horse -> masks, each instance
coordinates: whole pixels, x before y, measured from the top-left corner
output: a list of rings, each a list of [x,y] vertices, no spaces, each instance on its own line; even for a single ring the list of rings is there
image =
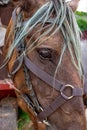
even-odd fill
[[[11,18],[13,10],[15,9],[13,8],[17,8],[16,7],[19,2],[19,0],[0,0],[0,16],[1,22],[3,26],[7,27]]]
[[[12,79],[14,83],[16,96],[17,96],[17,100],[19,105],[24,111],[28,113],[34,125],[34,130],[87,130],[86,123],[85,110],[83,101],[84,89],[84,79],[82,65],[81,61],[80,44],[80,31],[77,24],[73,11],[70,6],[70,1],[68,5],[64,0],[27,0],[25,1],[21,1],[20,5],[13,11],[12,17],[8,26],[5,38],[5,44],[3,50],[3,54],[5,58],[4,63],[3,61],[3,66],[7,65],[8,67],[9,75]]]
[[[19,1],[19,0],[14,1],[16,0],[0,0],[0,66],[2,63],[4,58],[2,54],[2,52],[4,44],[4,39],[6,31],[6,29],[8,25],[12,15],[12,13],[14,9],[17,5]],[[0,80],[4,80],[4,79],[8,78],[8,73],[6,67],[5,67],[1,70],[0,71]]]

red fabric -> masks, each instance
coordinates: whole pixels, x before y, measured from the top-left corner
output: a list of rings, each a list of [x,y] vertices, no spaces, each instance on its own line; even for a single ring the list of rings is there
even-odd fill
[[[14,90],[8,85],[10,84],[0,84],[0,101],[3,97],[4,98],[8,96],[16,97]]]

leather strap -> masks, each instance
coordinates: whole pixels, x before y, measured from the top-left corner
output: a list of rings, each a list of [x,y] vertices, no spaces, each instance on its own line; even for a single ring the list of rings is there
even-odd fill
[[[44,120],[48,117],[54,112],[62,105],[68,101],[66,100],[61,96],[58,97],[48,106],[41,112],[38,114],[38,118],[41,122],[42,121]]]
[[[32,63],[30,59],[26,57],[24,57],[24,63],[30,71],[36,75],[38,77],[49,85],[51,86],[49,87],[52,87],[58,91],[63,91],[62,88],[65,89],[66,84],[65,86],[64,83],[61,82],[55,79],[54,81],[54,78],[47,73],[42,70],[33,63]],[[82,96],[83,94],[83,92],[82,88],[75,87],[77,88],[73,87],[73,96]],[[53,87],[53,83],[55,80],[55,84]]]
[[[58,91],[60,91],[61,87],[65,86],[64,85],[63,83],[55,79],[54,81],[54,78],[42,70],[34,64],[33,64],[29,58],[25,57],[24,58],[24,63],[31,72],[33,73],[42,80],[51,86],[55,87],[53,88],[56,89]],[[53,86],[53,83],[55,80],[55,86]]]

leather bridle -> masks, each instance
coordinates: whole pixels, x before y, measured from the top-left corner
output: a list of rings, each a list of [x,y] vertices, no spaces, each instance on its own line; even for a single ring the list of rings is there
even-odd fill
[[[84,95],[83,88],[81,88],[77,86],[73,86],[70,84],[66,84],[56,79],[54,80],[54,78],[47,73],[45,72],[37,66],[25,55],[23,57],[23,61],[20,63],[23,63],[25,67],[25,69],[26,69],[31,72],[35,75],[40,79],[46,83],[47,84],[54,89],[59,92],[59,96],[48,106],[42,110],[43,109],[38,109],[41,111],[36,112],[37,117],[39,121],[43,122],[45,120],[51,115],[60,107],[68,101],[72,100],[75,97],[82,97]],[[65,91],[68,89],[72,90],[71,91],[71,94],[72,95],[68,96]],[[17,16],[15,15],[16,13],[16,9],[13,13],[12,17],[14,21],[14,16]],[[53,82],[55,81],[55,85],[53,87]],[[34,107],[38,108],[37,107],[37,106],[34,105]],[[17,71],[18,71],[20,67],[19,67]],[[33,106],[32,109],[34,110],[36,109],[33,109]],[[24,44],[23,42],[22,45]],[[27,71],[26,73],[28,73]],[[40,106],[39,108],[41,108]],[[25,101],[25,98],[24,99]],[[33,105],[33,102],[32,103]],[[31,104],[30,105],[31,107]]]
[[[74,97],[79,96],[83,96],[83,89],[78,87],[75,87],[69,84],[66,84],[65,86],[65,84],[61,82],[56,79],[55,80],[55,86],[53,86],[53,84],[54,78],[39,68],[34,64],[32,63],[30,59],[25,56],[24,59],[24,63],[29,70],[30,71],[43,81],[49,85],[51,87],[59,92],[60,92],[60,96],[55,99],[52,103],[41,112],[37,115],[40,121],[42,121],[48,117],[60,107],[62,106],[60,105],[62,105],[73,98]],[[72,93],[70,96],[68,96],[64,93],[66,89],[71,89]]]

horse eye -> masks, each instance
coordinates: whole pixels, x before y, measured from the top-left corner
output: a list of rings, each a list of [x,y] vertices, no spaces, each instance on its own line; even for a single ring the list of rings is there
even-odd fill
[[[52,50],[51,50],[47,48],[41,48],[37,50],[41,59],[51,60],[52,58]]]

